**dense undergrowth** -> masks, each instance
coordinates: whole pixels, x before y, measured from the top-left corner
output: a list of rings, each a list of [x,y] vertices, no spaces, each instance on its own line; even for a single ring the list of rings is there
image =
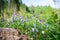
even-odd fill
[[[0,27],[1,28],[9,27],[10,28],[16,28],[22,32],[20,33],[24,33],[28,35],[31,39],[32,40],[60,40],[60,10],[54,9],[49,6],[47,6],[41,7],[43,6],[39,7],[40,6],[35,7],[31,6],[33,7],[29,7],[29,11],[27,12],[25,7],[22,5],[21,6],[23,7],[20,7],[20,11],[18,11],[18,13],[14,15],[13,13],[12,15],[12,11],[11,8],[8,14],[5,13],[8,11],[4,10],[5,16],[5,21],[3,22],[1,22],[2,21],[1,17],[3,16],[0,16]],[[6,18],[6,16],[7,16],[7,17]]]

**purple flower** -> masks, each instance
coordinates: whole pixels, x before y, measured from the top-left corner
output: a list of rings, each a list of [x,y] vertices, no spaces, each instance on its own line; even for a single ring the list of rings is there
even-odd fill
[[[14,14],[13,12],[12,17],[16,17],[17,16],[15,12]]]
[[[25,18],[26,23],[28,20],[28,18]]]
[[[46,21],[44,20],[38,20],[39,23],[44,23]]]
[[[32,28],[32,32],[36,31],[34,30],[36,29]]]
[[[24,20],[23,19],[20,20],[22,25],[23,23],[24,25]]]
[[[21,19],[22,19],[25,17],[23,16],[18,17]]]

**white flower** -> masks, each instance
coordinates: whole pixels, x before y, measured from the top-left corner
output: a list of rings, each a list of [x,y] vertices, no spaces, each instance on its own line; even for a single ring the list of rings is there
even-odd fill
[[[32,40],[33,40],[33,38],[29,38]]]
[[[42,34],[44,34],[44,31],[42,31]]]

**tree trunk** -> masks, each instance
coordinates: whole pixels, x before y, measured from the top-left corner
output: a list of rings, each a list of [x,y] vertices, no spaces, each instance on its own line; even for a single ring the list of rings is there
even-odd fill
[[[3,23],[4,21],[4,12],[5,11],[1,10],[2,20]]]

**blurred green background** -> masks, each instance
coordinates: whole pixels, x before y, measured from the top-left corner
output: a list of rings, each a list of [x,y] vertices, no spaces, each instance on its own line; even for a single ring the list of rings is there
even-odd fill
[[[0,0],[0,28],[4,28],[8,27],[9,28],[16,28],[21,31],[22,34],[27,34],[30,38],[32,40],[60,40],[60,9],[56,9],[51,7],[52,6],[35,6],[37,7],[32,6],[28,7],[24,4],[23,5],[22,0],[18,1],[20,0],[9,0],[11,1],[5,0]]]

